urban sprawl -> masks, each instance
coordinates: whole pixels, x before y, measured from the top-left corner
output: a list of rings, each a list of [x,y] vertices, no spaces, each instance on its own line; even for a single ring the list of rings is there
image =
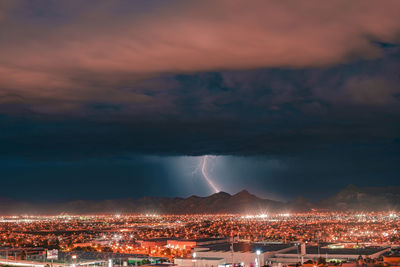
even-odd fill
[[[57,216],[0,216],[0,265],[7,266],[61,267],[68,266],[168,266],[209,267],[250,266],[254,267],[267,266],[302,266],[306,267],[335,266],[351,267],[400,266],[400,213],[391,212],[348,213],[315,211],[301,214],[270,214],[266,213],[246,215],[161,215],[153,214],[131,215],[70,215],[64,214]]]

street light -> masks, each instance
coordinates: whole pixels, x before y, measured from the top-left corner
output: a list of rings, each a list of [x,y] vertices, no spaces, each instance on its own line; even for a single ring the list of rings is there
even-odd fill
[[[262,250],[257,249],[259,250],[256,250],[257,259],[257,263],[258,267],[262,266],[261,265],[260,259],[261,251]]]
[[[73,255],[71,256],[72,260],[72,267],[76,267],[76,263],[77,255]]]
[[[196,260],[196,256],[197,256],[196,252],[193,252],[192,256],[193,258],[193,263],[194,267],[195,267]]]

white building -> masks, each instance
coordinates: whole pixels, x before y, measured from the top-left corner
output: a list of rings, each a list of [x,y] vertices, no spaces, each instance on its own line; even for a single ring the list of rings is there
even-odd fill
[[[320,258],[325,258],[328,262],[329,260],[348,261],[352,261],[357,260],[360,256],[364,258],[368,257],[373,259],[378,257],[385,252],[389,250],[389,247],[372,246],[360,248],[337,248],[327,247],[307,246],[304,255],[302,255],[301,250],[296,246],[287,251],[283,252],[279,252],[267,259],[273,266],[277,266],[289,264],[301,263],[302,260],[305,261],[311,260],[316,261]]]
[[[174,263],[179,267],[217,267],[224,264],[225,262],[223,258],[202,257],[197,257],[195,258],[175,258]]]
[[[208,258],[223,259],[222,264],[237,264],[246,267],[257,267],[262,266],[268,262],[268,258],[274,255],[279,252],[284,252],[293,248],[293,245],[287,244],[277,244],[259,243],[241,242],[233,244],[233,249],[231,243],[225,242],[227,243],[213,244],[196,247],[193,249],[196,254],[196,258]]]

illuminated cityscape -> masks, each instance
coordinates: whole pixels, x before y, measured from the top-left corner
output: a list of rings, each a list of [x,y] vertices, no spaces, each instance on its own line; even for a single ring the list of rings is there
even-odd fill
[[[389,253],[389,247],[394,249],[400,245],[400,214],[375,212],[358,214],[326,212],[311,212],[309,213],[291,214],[219,215],[158,215],[154,214],[136,215],[86,215],[32,216],[9,216],[0,218],[1,244],[1,256],[11,262],[38,261],[46,260],[46,252],[57,250],[57,261],[64,264],[71,263],[74,255],[84,264],[89,261],[107,261],[111,259],[117,264],[134,264],[145,265],[154,262],[172,264],[175,260],[182,265],[189,263],[183,259],[193,260],[195,254],[206,262],[208,258],[219,258],[219,264],[230,264],[229,257],[238,253],[262,251],[264,265],[298,264],[302,261],[311,260],[316,261],[323,257],[325,261],[343,262],[358,259],[362,250],[378,253],[370,262],[384,264],[383,256]],[[310,251],[320,249],[318,258],[310,254],[298,252],[298,247],[303,244]],[[336,252],[347,249],[347,254],[339,259],[333,258]],[[244,265],[257,265],[250,260]],[[228,256],[222,256],[224,249]],[[32,253],[32,249],[36,249],[36,253]],[[239,266],[240,262],[233,262]],[[304,258],[299,260],[298,255]]]
[[[400,267],[400,0],[117,0],[0,0],[0,267],[363,267]]]

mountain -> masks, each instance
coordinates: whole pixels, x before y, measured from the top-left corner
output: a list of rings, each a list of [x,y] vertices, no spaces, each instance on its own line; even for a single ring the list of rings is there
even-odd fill
[[[272,212],[300,212],[309,211],[313,209],[319,209],[341,211],[345,211],[400,210],[400,187],[368,187],[360,188],[353,185],[350,185],[345,188],[334,195],[321,200],[317,202],[313,202],[303,197],[299,197],[292,201],[288,202],[284,202],[261,198],[244,190],[232,195],[225,192],[216,193],[206,197],[195,196],[195,195],[185,198],[147,197],[136,199],[130,198],[98,201],[92,200],[78,200],[69,202],[49,203],[31,203],[20,201],[14,201],[10,199],[0,199],[0,214],[58,214],[63,212],[72,214],[119,213],[145,213],[168,214],[213,214],[220,213],[243,214],[258,214]]]
[[[360,188],[353,185],[349,185],[335,195],[326,199],[322,200],[318,203],[318,207],[333,210],[363,211],[388,210],[400,210],[400,187],[396,187],[392,186],[388,187],[368,187]]]
[[[126,198],[128,199],[104,200],[100,201],[88,200],[78,200],[65,203],[43,203],[37,204],[22,202],[13,202],[9,200],[3,203],[0,201],[0,214],[23,214],[27,213],[46,214],[55,214],[63,212],[73,214],[108,213],[129,213],[184,214],[205,214],[228,213],[238,214],[247,213],[263,213],[269,211],[276,211],[282,209],[285,205],[285,203],[257,197],[245,190],[233,195],[225,192],[216,193],[206,197],[192,196],[184,198],[146,197],[138,199]]]
[[[287,203],[287,208],[288,210],[292,210],[300,212],[304,212],[309,211],[317,207],[316,204],[305,198],[301,196],[299,196],[294,200]]]

